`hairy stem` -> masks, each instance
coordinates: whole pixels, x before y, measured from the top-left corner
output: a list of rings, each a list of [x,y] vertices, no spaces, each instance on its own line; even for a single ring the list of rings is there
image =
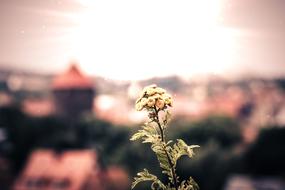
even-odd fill
[[[161,140],[162,142],[166,142],[164,135],[164,132],[159,120],[159,114],[158,116],[159,110],[155,108],[154,107],[155,113],[155,120],[158,125],[158,126],[160,130],[161,136]]]
[[[168,163],[171,169],[173,181],[175,183],[173,184],[176,190],[178,190],[178,186],[177,177],[175,171],[174,165],[171,161],[169,154],[167,151],[166,146],[166,141],[163,129],[161,125],[159,120],[159,116],[158,114],[159,110],[155,108],[155,115],[156,119],[155,119],[157,123],[160,130],[161,136],[161,141],[165,143],[164,144],[163,148],[165,153],[167,157]]]

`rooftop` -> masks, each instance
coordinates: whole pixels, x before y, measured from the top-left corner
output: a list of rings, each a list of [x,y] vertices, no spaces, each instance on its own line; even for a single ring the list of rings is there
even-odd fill
[[[86,76],[81,72],[76,63],[72,63],[69,68],[66,72],[62,74],[57,76],[53,81],[52,85],[52,89],[57,90],[76,89],[92,89],[93,87],[92,81]]]
[[[32,187],[50,188],[60,186],[64,186],[68,189],[72,189],[77,190],[84,186],[89,177],[96,172],[97,168],[96,155],[94,151],[88,150],[69,151],[59,154],[51,150],[37,150],[32,153],[22,174],[18,181],[16,183],[16,189],[22,189],[20,190],[29,189]]]

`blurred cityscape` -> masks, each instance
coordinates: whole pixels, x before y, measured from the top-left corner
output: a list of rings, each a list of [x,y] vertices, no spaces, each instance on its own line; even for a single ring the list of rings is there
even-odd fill
[[[80,64],[72,62],[66,70],[53,75],[39,74],[21,70],[0,68],[0,185],[1,189],[29,190],[42,189],[122,190],[129,189],[131,181],[136,172],[146,167],[150,168],[165,181],[165,177],[156,166],[156,159],[149,148],[138,143],[129,143],[130,135],[146,120],[145,114],[134,111],[134,102],[143,87],[150,84],[156,84],[166,89],[172,94],[174,99],[173,118],[170,128],[169,137],[182,138],[188,143],[201,145],[195,159],[191,160],[182,159],[178,166],[178,171],[182,178],[192,175],[203,190],[285,190],[285,78],[257,78],[251,77],[232,80],[215,75],[200,76],[193,79],[187,79],[176,76],[159,77],[146,80],[128,81],[119,81],[98,77],[88,76],[81,71]],[[141,185],[136,189],[146,189],[146,186]]]

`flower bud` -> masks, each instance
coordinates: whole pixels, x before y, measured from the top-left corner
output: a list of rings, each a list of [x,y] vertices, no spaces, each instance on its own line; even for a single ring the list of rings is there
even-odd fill
[[[162,99],[158,99],[155,104],[157,108],[162,109],[163,109],[165,104],[163,100]]]
[[[168,94],[164,94],[163,97],[163,99],[166,105],[171,106],[172,106],[172,101],[173,103],[171,95]]]
[[[155,94],[156,92],[157,91],[153,88],[148,88],[146,92],[147,95],[151,96]]]
[[[138,102],[135,106],[135,108],[137,111],[141,111],[143,108],[142,104],[140,103],[142,102]]]
[[[167,91],[162,88],[159,87],[155,88],[155,89],[158,94],[162,94],[167,93],[165,92]]]
[[[142,106],[144,106],[148,103],[148,99],[146,98],[142,98],[140,102]]]
[[[151,97],[149,97],[148,100],[147,106],[149,107],[153,107],[155,104],[155,99]]]

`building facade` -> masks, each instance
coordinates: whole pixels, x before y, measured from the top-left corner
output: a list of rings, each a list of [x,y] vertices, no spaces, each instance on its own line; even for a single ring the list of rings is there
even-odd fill
[[[95,90],[92,81],[81,72],[76,64],[72,64],[68,70],[64,73],[58,76],[53,80],[52,86],[53,98],[54,96],[55,111],[57,115],[66,118],[72,119],[76,119],[84,113],[91,113],[93,106],[93,100],[95,96]]]

